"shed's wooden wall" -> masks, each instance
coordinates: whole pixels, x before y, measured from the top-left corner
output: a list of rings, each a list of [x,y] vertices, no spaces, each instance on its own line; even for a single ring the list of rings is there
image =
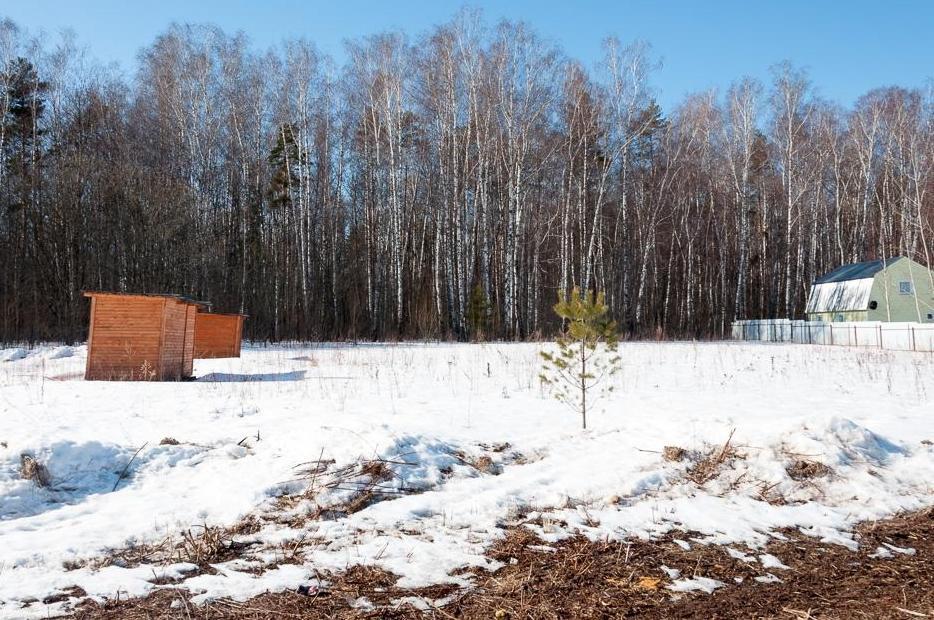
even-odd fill
[[[185,376],[185,340],[188,304],[166,299],[164,309],[164,318],[162,360],[162,373],[160,379],[165,380],[178,380]]]
[[[243,317],[239,315],[229,315],[198,312],[196,316],[195,323],[195,337],[194,358],[213,358],[240,357]]]
[[[188,304],[187,308],[185,324],[185,342],[183,358],[183,376],[190,377],[193,373],[193,369],[195,330],[195,323],[198,310],[196,306]]]
[[[135,295],[91,294],[91,318],[88,342],[88,354],[85,378],[91,380],[178,380],[191,376],[194,356],[194,323],[197,307],[190,303],[169,297]]]
[[[163,324],[162,308],[166,300],[162,298],[101,296],[94,296],[92,300],[92,307],[86,373],[86,379],[105,380],[148,380],[160,378],[160,346]]]

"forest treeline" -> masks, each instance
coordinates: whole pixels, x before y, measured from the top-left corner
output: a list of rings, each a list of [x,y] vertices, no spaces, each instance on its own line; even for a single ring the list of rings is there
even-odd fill
[[[247,312],[246,335],[255,339],[527,338],[554,332],[556,291],[574,286],[602,291],[621,329],[630,335],[719,336],[734,318],[801,316],[811,279],[841,263],[902,254],[930,265],[934,227],[934,104],[931,90],[884,87],[868,92],[849,108],[821,99],[804,71],[787,63],[774,66],[768,84],[742,77],[726,90],[693,93],[668,112],[656,105],[651,84],[657,64],[649,45],[605,40],[603,61],[587,68],[523,23],[489,23],[467,10],[447,23],[413,37],[393,31],[349,42],[340,66],[302,39],[259,53],[245,37],[208,26],[174,25],[141,50],[133,76],[91,63],[73,37],[35,38],[8,20],[0,20],[0,341],[85,338],[88,307],[82,289],[180,293],[213,302],[218,310]]]

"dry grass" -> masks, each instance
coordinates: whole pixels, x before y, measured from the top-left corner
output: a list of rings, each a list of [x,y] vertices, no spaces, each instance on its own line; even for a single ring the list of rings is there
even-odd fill
[[[407,488],[402,484],[391,484],[390,481],[403,479],[394,469],[416,465],[405,461],[375,458],[377,459],[361,459],[353,463],[333,469],[334,460],[318,459],[298,466],[298,479],[308,482],[308,488],[303,497],[315,499],[325,490],[336,491],[350,491],[350,497],[341,506],[323,506],[307,516],[311,519],[333,518],[357,512],[380,501],[418,492],[418,489]],[[286,506],[296,500],[292,497],[284,497],[279,500],[280,506]]]
[[[717,477],[725,466],[733,459],[737,457],[738,453],[732,445],[732,439],[735,429],[733,429],[725,442],[722,446],[715,448],[699,457],[688,469],[686,473],[687,478],[698,485],[702,485]]]
[[[793,480],[800,481],[809,480],[815,478],[827,476],[833,473],[832,469],[820,462],[804,459],[798,459],[791,465],[786,468],[787,473]]]
[[[570,618],[690,618],[721,619],[744,618],[818,618],[825,619],[934,617],[934,510],[927,510],[862,525],[857,532],[861,550],[855,552],[805,536],[796,531],[784,531],[785,540],[776,540],[762,550],[744,550],[751,556],[768,551],[790,567],[786,570],[766,569],[759,563],[730,557],[723,546],[694,544],[687,550],[674,543],[671,535],[652,541],[590,541],[582,537],[553,545],[549,553],[527,528],[515,527],[488,554],[504,566],[493,574],[475,568],[464,573],[472,576],[477,587],[465,592],[451,585],[414,590],[398,589],[395,576],[376,568],[358,566],[340,574],[320,576],[332,584],[320,590],[310,585],[294,591],[263,595],[242,603],[220,600],[199,607],[190,604],[186,590],[160,589],[143,599],[84,603],[75,613],[78,619],[136,619],[263,620],[275,618],[340,619],[381,618],[547,619]],[[679,570],[682,577],[706,576],[727,584],[712,594],[677,594],[667,589],[673,580],[661,567]],[[422,612],[393,602],[407,596],[418,596],[433,602],[448,596],[450,603]],[[886,559],[872,557],[875,548],[884,544],[916,550],[913,555],[897,553]],[[771,571],[782,581],[762,584],[754,579]],[[352,605],[363,596],[376,607],[368,611]],[[691,539],[691,533],[680,532],[676,537]]]
[[[452,456],[462,463],[477,470],[479,472],[484,474],[499,475],[502,471],[500,466],[496,464],[492,457],[487,454],[483,454],[478,457],[473,457],[460,451],[451,452]]]
[[[679,462],[683,461],[687,454],[686,450],[677,446],[664,446],[662,453],[664,460],[671,462]]]
[[[175,545],[176,555],[178,559],[196,564],[200,566],[226,560],[236,556],[233,541],[222,528],[210,526],[206,524],[188,529],[182,533],[181,541]]]
[[[203,524],[189,528],[177,536],[169,536],[152,543],[134,543],[111,551],[106,555],[89,560],[71,561],[65,566],[67,571],[85,567],[96,569],[112,565],[124,567],[134,567],[142,564],[163,565],[179,562],[188,562],[198,565],[201,571],[210,571],[209,565],[241,557],[255,543],[238,540],[260,531],[261,523],[255,516],[250,515],[232,526],[225,528]]]

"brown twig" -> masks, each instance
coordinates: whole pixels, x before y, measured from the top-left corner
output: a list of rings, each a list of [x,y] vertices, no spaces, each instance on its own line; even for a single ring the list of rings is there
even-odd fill
[[[115,492],[121,480],[124,479],[129,468],[132,463],[141,451],[143,449],[148,445],[148,442],[144,442],[144,444],[138,448],[121,472],[116,481],[112,489],[112,492]]]

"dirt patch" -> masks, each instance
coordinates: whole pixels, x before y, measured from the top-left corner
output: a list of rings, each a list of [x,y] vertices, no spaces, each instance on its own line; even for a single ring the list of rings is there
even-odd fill
[[[597,543],[578,538],[555,546],[548,553],[532,535],[517,530],[491,553],[507,565],[494,574],[477,576],[478,587],[444,610],[458,618],[712,618],[893,618],[934,617],[934,509],[861,526],[857,531],[860,550],[855,553],[839,545],[825,544],[796,532],[784,532],[787,540],[773,542],[764,551],[734,547],[732,556],[724,546],[692,543],[686,550],[673,539],[691,539],[689,534],[680,533],[650,542]],[[711,594],[699,593],[679,594],[668,589],[674,579],[696,577],[714,579],[725,584]],[[764,553],[774,556],[788,568],[775,568]],[[901,550],[878,557],[878,548]]]
[[[82,598],[88,595],[81,587],[73,586],[62,590],[62,591],[47,597],[42,600],[42,604],[51,604],[66,601],[72,598]]]
[[[245,602],[218,600],[197,607],[189,601],[190,593],[182,589],[166,588],[155,590],[145,598],[103,602],[85,601],[73,614],[79,620],[166,620],[170,619],[213,620],[261,620],[285,618],[332,619],[380,619],[393,620],[430,617],[410,604],[398,600],[410,596],[424,597],[427,601],[438,600],[459,592],[456,586],[442,585],[411,591],[395,587],[397,576],[373,567],[356,566],[339,575],[321,574],[322,578],[330,582],[328,589],[317,589],[313,586],[302,586],[296,590],[258,596]]]
[[[355,567],[340,575],[320,575],[333,584],[326,589],[304,588],[296,592],[266,594],[243,603],[218,601],[198,607],[189,603],[187,591],[160,589],[146,598],[102,603],[86,602],[75,612],[78,619],[165,619],[172,618],[256,620],[287,617],[304,618],[464,618],[468,619],[637,618],[818,618],[825,619],[934,617],[934,509],[862,525],[856,532],[861,548],[856,552],[790,531],[761,551],[735,546],[704,545],[693,541],[691,533],[679,532],[654,541],[594,542],[581,538],[546,546],[524,527],[515,528],[488,554],[505,565],[493,574],[477,569],[462,572],[473,575],[476,587],[466,593],[451,585],[415,590],[398,589],[393,575],[372,567]],[[678,593],[669,589],[675,580],[696,577],[713,579],[725,584],[712,593]],[[448,597],[452,602],[425,612],[397,601],[415,595],[431,602]],[[358,607],[363,598],[373,607]],[[775,567],[774,558],[788,568]]]

